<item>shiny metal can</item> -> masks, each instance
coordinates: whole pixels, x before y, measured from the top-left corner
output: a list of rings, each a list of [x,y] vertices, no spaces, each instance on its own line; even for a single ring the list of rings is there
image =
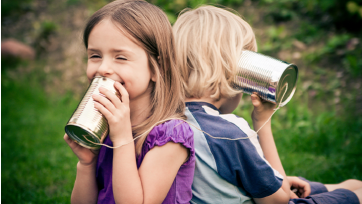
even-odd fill
[[[287,104],[291,99],[294,94],[298,77],[298,69],[296,65],[292,64],[258,53],[252,51],[244,50],[241,55],[238,62],[237,73],[233,82],[233,86],[236,90],[240,90],[250,95],[255,91],[262,99],[270,102],[276,104],[281,107]]]
[[[106,97],[99,92],[99,88],[103,87],[111,91],[119,97],[119,94],[114,87],[115,81],[109,78],[98,76],[96,76],[92,81],[81,101],[68,122],[65,127],[65,131],[69,137],[80,145],[89,149],[99,149],[104,140],[108,133],[108,123],[106,119],[94,106],[94,101],[91,95],[98,94],[104,97]]]

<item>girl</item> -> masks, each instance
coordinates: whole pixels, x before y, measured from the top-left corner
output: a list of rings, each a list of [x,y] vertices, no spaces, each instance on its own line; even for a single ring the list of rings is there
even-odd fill
[[[96,12],[89,20],[84,31],[84,42],[88,55],[87,76],[89,80],[96,76],[104,76],[117,81],[114,85],[120,94],[120,98],[105,89],[99,89],[106,97],[94,95],[95,106],[106,118],[109,124],[109,134],[103,143],[117,147],[112,149],[103,146],[98,154],[80,146],[65,135],[64,139],[79,159],[76,178],[71,198],[72,203],[189,203],[192,195],[191,189],[194,167],[193,133],[188,124],[176,119],[183,119],[184,106],[183,95],[179,75],[175,67],[174,40],[171,26],[165,14],[157,7],[144,1],[119,0],[108,4]],[[135,137],[140,138],[132,142]]]

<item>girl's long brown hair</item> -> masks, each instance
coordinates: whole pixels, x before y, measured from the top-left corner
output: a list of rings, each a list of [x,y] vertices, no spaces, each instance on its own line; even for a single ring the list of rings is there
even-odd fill
[[[161,121],[167,120],[169,118],[185,118],[184,113],[184,94],[181,84],[180,77],[175,65],[176,61],[174,38],[171,25],[167,17],[163,11],[156,6],[144,1],[139,0],[135,1],[129,0],[118,0],[108,4],[93,14],[86,25],[83,36],[85,47],[88,48],[88,41],[89,35],[93,28],[103,19],[108,18],[119,25],[124,32],[129,35],[131,39],[145,50],[148,56],[149,64],[151,71],[157,77],[151,93],[151,100],[149,117],[139,125],[132,127],[133,136],[134,138],[142,134],[148,134],[151,129]],[[136,153],[140,154],[146,136],[138,139],[136,145]]]

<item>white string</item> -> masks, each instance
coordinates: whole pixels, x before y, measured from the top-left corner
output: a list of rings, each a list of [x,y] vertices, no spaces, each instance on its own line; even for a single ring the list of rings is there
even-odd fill
[[[191,125],[200,131],[201,131],[206,134],[210,137],[216,139],[231,140],[231,141],[235,140],[248,139],[252,137],[256,137],[258,132],[267,124],[276,111],[281,108],[280,106],[287,91],[288,87],[288,83],[285,84],[286,88],[285,91],[283,95],[279,104],[278,103],[278,107],[275,108],[273,113],[272,114],[264,124],[252,135],[247,137],[237,138],[229,138],[219,137],[215,137],[206,132],[201,130],[197,127],[195,125],[191,124],[186,121],[189,125]]]
[[[288,83],[285,84],[286,88],[285,91],[283,95],[279,104],[277,105],[279,106],[275,108],[273,113],[272,114],[268,119],[259,129],[259,130],[256,131],[257,134],[271,118],[274,114],[275,112],[281,108],[280,106],[283,101],[283,99],[287,91],[288,87]]]
[[[204,133],[210,137],[216,139],[220,139],[233,141],[237,140],[246,139],[257,136],[257,134],[270,120],[276,111],[280,109],[281,104],[286,93],[288,88],[288,83],[285,84],[286,88],[285,91],[278,106],[274,109],[274,111],[265,123],[252,135],[247,137],[237,138],[229,138],[219,137],[215,137],[204,131],[200,129],[196,126],[183,119],[177,118],[170,118],[162,120],[156,123],[156,124],[140,135],[134,138],[130,141],[124,144],[122,144],[116,147],[114,147],[101,143],[96,143],[86,138],[84,134],[83,136],[87,141],[92,143],[96,145],[100,145],[113,149],[118,148],[125,145],[132,143],[132,142],[148,133],[157,125],[170,120],[174,119],[179,120],[183,120],[181,121],[185,122],[194,127],[198,130]],[[181,124],[182,124],[182,122],[174,126],[174,128]]]
[[[86,138],[86,135],[83,135],[83,136],[87,141],[92,143],[92,144],[104,146],[112,149],[118,148],[120,147],[131,143],[137,139],[143,136],[147,133],[148,133],[157,125],[170,120],[175,119],[183,120],[184,122],[188,122],[184,120],[179,118],[167,118],[169,119],[165,119],[158,122],[146,131],[140,135],[134,138],[130,141],[124,144],[122,144],[118,146],[114,147],[101,143],[97,143],[90,140]],[[174,127],[175,128],[177,125]]]

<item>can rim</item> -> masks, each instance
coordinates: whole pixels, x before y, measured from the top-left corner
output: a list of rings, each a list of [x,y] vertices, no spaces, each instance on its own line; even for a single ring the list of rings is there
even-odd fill
[[[109,80],[115,82],[116,82],[116,81],[108,77],[102,76],[95,76],[95,78],[94,76],[92,80],[96,78],[101,78],[105,80]]]
[[[69,122],[65,127],[65,131],[71,139],[80,145],[89,149],[97,150],[98,149],[102,146],[100,145],[92,144],[96,146],[90,146],[88,145],[93,143],[87,143],[83,140],[79,139],[76,135],[69,131],[68,127],[71,126],[80,128],[85,131],[91,136],[95,139],[99,140],[95,142],[101,143],[101,139],[95,134],[94,134],[92,130],[87,127],[77,123],[71,122]],[[78,139],[80,140],[77,140]]]
[[[279,81],[279,82],[276,90],[276,104],[281,107],[285,106],[292,98],[296,90],[296,87],[299,74],[298,68],[296,65],[288,63],[288,67],[285,69],[280,77],[283,78],[288,70],[288,69],[293,68],[293,69],[295,72],[295,80],[293,80],[293,87],[290,87],[290,84],[288,84],[288,89],[293,89],[289,92],[288,90],[286,93],[290,92],[283,98],[288,97],[282,101],[281,102],[282,95],[283,97],[284,91],[284,89],[282,87],[284,86],[283,81]],[[281,83],[283,84],[279,84],[280,83]],[[281,87],[282,89],[280,89]]]

